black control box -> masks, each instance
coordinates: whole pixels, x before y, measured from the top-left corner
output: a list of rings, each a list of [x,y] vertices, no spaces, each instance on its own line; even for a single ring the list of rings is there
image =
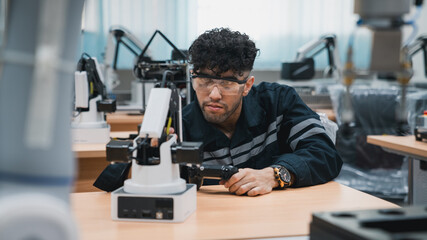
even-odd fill
[[[129,149],[132,145],[134,141],[128,140],[112,140],[106,144],[106,151],[107,161],[112,162],[128,162],[130,161],[129,156]]]
[[[104,100],[97,101],[97,111],[100,112],[109,112],[107,113],[115,112],[117,108],[116,104],[116,100],[114,99],[102,99]]]
[[[281,79],[298,80],[308,80],[313,78],[315,74],[315,67],[313,58],[305,58],[303,61],[299,62],[286,62],[282,63],[281,75]]]
[[[173,199],[167,197],[163,198],[145,197],[129,197],[119,196],[118,199],[118,218],[123,218],[130,219],[128,218],[143,219],[159,219],[172,220],[174,216],[173,215]]]
[[[199,164],[203,163],[203,143],[201,142],[184,142],[186,141],[171,145],[171,150],[172,162],[175,163]]]

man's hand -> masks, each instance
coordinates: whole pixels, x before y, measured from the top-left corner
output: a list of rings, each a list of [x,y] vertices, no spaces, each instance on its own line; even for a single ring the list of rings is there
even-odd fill
[[[271,192],[273,188],[277,187],[278,183],[274,176],[274,171],[272,167],[268,167],[260,170],[251,169],[249,168],[239,169],[239,172],[235,173],[228,181],[223,180],[219,183],[224,185],[224,187],[228,188],[230,192],[240,195],[247,193],[248,196],[254,196],[266,194]]]
[[[150,144],[151,147],[158,147],[158,138],[152,138]],[[175,132],[174,128],[170,127],[168,132],[166,133],[169,134],[174,134]],[[166,132],[166,129],[165,130]]]

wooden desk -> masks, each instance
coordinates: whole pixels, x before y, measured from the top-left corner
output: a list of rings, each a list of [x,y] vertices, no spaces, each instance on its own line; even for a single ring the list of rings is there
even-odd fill
[[[107,114],[107,123],[110,124],[112,133],[113,132],[120,131],[137,131],[138,127],[138,125],[142,123],[143,117],[143,115],[128,115],[131,114],[139,114],[136,112],[128,112],[124,111],[122,112],[116,112]],[[313,111],[327,114],[328,118],[331,120],[336,122],[336,117],[334,112],[333,109],[313,109]]]
[[[422,160],[427,161],[427,142],[416,141],[414,135],[406,136],[393,136],[383,135],[379,136],[373,135],[369,135],[367,138],[367,142],[371,144],[380,146],[387,149],[389,151],[391,151],[400,155],[412,156],[413,157]]]
[[[90,144],[86,143],[81,143],[83,144],[73,144],[72,148],[74,153],[75,153],[77,158],[91,158],[106,157],[106,144],[102,143],[94,143]],[[133,134],[137,132],[135,131],[121,131],[119,132],[111,132],[110,135],[111,138],[128,138],[130,134]]]
[[[101,173],[109,164],[106,160],[106,144],[73,144],[73,151],[78,163],[77,174],[75,183],[74,192],[101,191],[93,186],[92,185],[96,179]],[[127,138],[132,133],[136,133],[136,131],[125,131],[121,132],[113,132],[109,135],[113,138],[119,137],[120,138]]]
[[[275,191],[264,196],[252,197],[231,195],[223,186],[203,186],[198,193],[197,202],[197,210],[184,223],[155,223],[112,221],[110,211],[110,194],[102,192],[94,193],[77,193],[71,194],[72,208],[79,225],[81,239],[101,239],[105,240],[114,239],[231,239],[266,238],[308,235],[312,212],[325,211],[351,210],[381,208],[394,208],[399,206],[334,182],[329,183],[317,186],[279,191]]]
[[[427,179],[427,174],[424,169],[424,171],[418,171],[418,169],[414,169],[414,159],[422,161],[427,161],[427,142],[416,141],[414,135],[406,136],[393,136],[383,135],[379,136],[371,135],[367,137],[367,142],[371,144],[381,146],[384,150],[404,156],[408,156],[408,203],[411,204],[427,203],[427,188],[424,183]],[[427,163],[422,163],[418,161],[415,162],[420,166]],[[415,175],[413,171],[417,171]],[[420,181],[416,180],[419,179]]]
[[[138,127],[138,125],[142,123],[143,117],[143,115],[138,113],[138,112],[117,111],[117,112],[107,114],[107,122],[111,127],[111,131],[137,131]]]

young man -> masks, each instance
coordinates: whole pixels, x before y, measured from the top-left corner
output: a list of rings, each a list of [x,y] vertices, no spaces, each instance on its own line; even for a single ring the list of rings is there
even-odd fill
[[[293,88],[273,83],[262,83],[254,87],[254,77],[250,75],[258,49],[247,35],[221,28],[205,32],[195,40],[189,49],[190,61],[193,65],[192,82],[197,99],[183,109],[184,141],[202,141],[204,145],[204,165],[233,165],[239,168],[239,172],[235,174],[227,181],[220,182],[234,194],[254,196],[268,193],[275,189],[282,189],[286,187],[300,187],[324,183],[336,177],[341,169],[342,161],[335,148],[333,143],[327,135],[318,115],[305,105]]]

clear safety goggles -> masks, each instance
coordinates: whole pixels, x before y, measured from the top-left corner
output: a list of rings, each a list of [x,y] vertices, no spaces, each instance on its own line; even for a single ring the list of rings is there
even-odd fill
[[[214,87],[217,87],[221,95],[237,95],[241,88],[242,84],[244,84],[249,80],[249,76],[244,80],[239,80],[233,77],[220,77],[204,74],[194,74],[191,75],[193,87],[195,91],[203,93],[210,93]]]

